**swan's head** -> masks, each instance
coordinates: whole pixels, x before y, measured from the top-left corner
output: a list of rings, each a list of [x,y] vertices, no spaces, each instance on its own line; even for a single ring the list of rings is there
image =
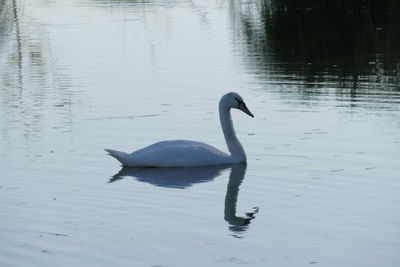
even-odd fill
[[[248,115],[252,117],[254,117],[254,116],[247,107],[242,97],[238,94],[234,92],[230,92],[221,97],[220,104],[221,105],[227,108],[233,108],[238,109],[242,111]]]

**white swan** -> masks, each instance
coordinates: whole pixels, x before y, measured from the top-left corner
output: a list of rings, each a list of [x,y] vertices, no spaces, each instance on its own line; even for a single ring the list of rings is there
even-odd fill
[[[252,117],[254,116],[249,110],[240,95],[233,92],[223,95],[219,103],[219,114],[221,126],[224,134],[225,139],[230,155],[219,150],[207,144],[199,142],[186,140],[182,140],[162,141],[136,151],[130,154],[109,149],[105,149],[108,153],[119,161],[125,166],[132,167],[182,167],[203,166],[240,163],[246,162],[246,155],[244,150],[235,133],[232,123],[230,109],[235,108],[240,110]]]

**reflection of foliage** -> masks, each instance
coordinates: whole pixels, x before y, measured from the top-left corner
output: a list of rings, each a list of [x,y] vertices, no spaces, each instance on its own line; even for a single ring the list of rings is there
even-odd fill
[[[270,6],[264,5],[265,11],[270,10],[264,17],[267,26],[269,26],[269,32],[277,40],[295,40],[299,42],[287,43],[292,48],[306,54],[306,56],[312,58],[315,51],[339,53],[343,55],[350,55],[360,51],[375,52],[376,48],[381,48],[382,42],[389,41],[399,41],[399,21],[395,13],[400,7],[396,7],[395,2],[390,1],[305,1],[275,0]],[[390,49],[394,48],[395,43],[387,43]]]
[[[0,47],[3,42],[5,38],[5,35],[9,33],[11,26],[12,28],[12,23],[11,23],[13,19],[12,17],[12,13],[8,11],[10,11],[10,1],[4,0],[0,0]]]
[[[67,89],[71,87],[70,78],[58,70],[51,55],[48,34],[45,26],[32,22],[20,15],[21,8],[16,0],[0,1],[0,22],[4,24],[0,25],[0,48],[4,45],[4,51],[0,50],[0,99],[1,121],[5,126],[1,128],[2,138],[10,144],[21,135],[29,142],[36,138],[42,138],[44,125],[47,118],[43,115],[43,111],[46,107],[53,106],[70,113],[67,103],[71,102],[69,93]],[[70,119],[65,116],[66,121]]]
[[[2,19],[4,15],[4,11],[6,10],[5,5],[6,7],[7,1],[5,0],[0,0],[0,12],[1,16],[0,14],[0,19]]]
[[[390,83],[395,87],[400,81],[398,68],[400,52],[400,4],[394,0],[373,1],[368,0],[325,1],[301,0],[264,0],[257,8],[246,14],[244,21],[252,20],[254,16],[262,27],[254,27],[255,24],[243,23],[249,47],[254,52],[264,56],[264,62],[260,61],[256,64],[265,64],[265,56],[272,56],[268,59],[286,63],[281,66],[286,73],[305,75],[308,81],[314,82],[327,74],[335,76],[342,87],[346,87],[349,80],[353,86],[359,86],[361,80],[368,76],[367,82],[378,82],[383,80]]]

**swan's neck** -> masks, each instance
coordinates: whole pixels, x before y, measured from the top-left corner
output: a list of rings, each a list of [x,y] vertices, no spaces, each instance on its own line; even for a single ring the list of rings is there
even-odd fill
[[[226,107],[220,103],[219,107],[219,111],[220,121],[223,132],[228,149],[231,155],[232,161],[232,163],[238,163],[245,162],[246,160],[246,155],[242,145],[241,144],[236,136],[233,126],[230,109]]]

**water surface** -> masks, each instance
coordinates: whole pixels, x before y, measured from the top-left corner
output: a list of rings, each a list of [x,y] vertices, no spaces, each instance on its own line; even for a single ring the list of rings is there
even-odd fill
[[[386,14],[385,20],[363,6],[358,14],[348,7],[334,17],[339,21],[324,20],[338,7],[297,6],[285,8],[287,1],[266,1],[262,4],[251,1],[123,1],[87,0],[59,1],[20,1],[2,0],[0,4],[0,199],[0,266],[72,266],[231,266],[245,264],[252,266],[398,266],[400,262],[400,183],[399,179],[400,139],[399,37],[396,12],[377,6],[372,7]],[[237,133],[248,154],[248,165],[172,170],[151,170],[121,169],[118,163],[104,152],[103,148],[131,151],[161,140],[181,138],[203,141],[227,151],[218,121],[217,106],[221,94],[233,90],[239,92],[255,115],[253,119],[237,111],[232,111]]]

